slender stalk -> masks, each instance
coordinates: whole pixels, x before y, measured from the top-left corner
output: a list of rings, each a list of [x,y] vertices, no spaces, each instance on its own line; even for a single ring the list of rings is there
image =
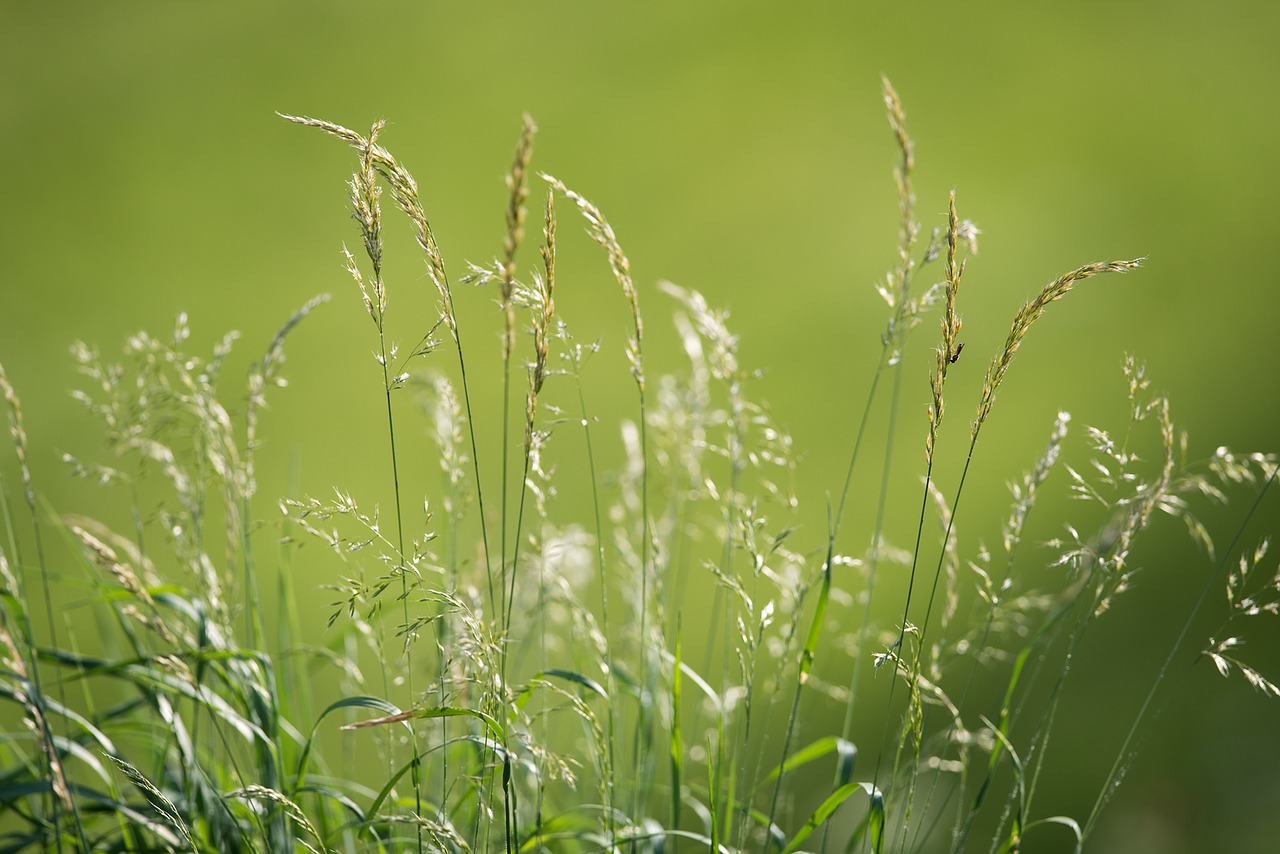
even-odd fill
[[[63,849],[62,814],[64,809],[71,814],[72,829],[83,850],[89,850],[78,805],[70,792],[48,718],[41,668],[36,653],[35,635],[26,608],[22,608],[21,629],[30,655],[24,663],[28,670],[34,695],[28,698],[44,756],[50,787],[49,808],[56,848],[60,853]],[[36,563],[40,573],[42,598],[52,646],[60,648],[42,526],[36,506],[34,482],[27,458],[28,445],[19,398],[0,364],[0,392],[8,403],[10,432],[22,480],[23,494],[35,539]],[[5,493],[0,510],[7,523],[10,548],[20,568],[19,577],[14,579],[22,586],[13,592],[25,601],[26,582],[26,563],[21,559]],[[65,686],[59,682],[59,704],[66,709]],[[70,741],[69,724],[64,719],[64,738]],[[0,494],[5,492],[0,483]]]
[[[640,793],[650,768],[641,748],[652,740],[652,685],[650,677],[653,668],[648,651],[648,616],[650,560],[649,477],[649,448],[646,388],[643,358],[643,324],[629,262],[618,241],[612,226],[595,205],[554,177],[544,173],[541,177],[559,192],[574,203],[587,221],[590,235],[606,250],[611,269],[628,303],[633,325],[633,332],[628,341],[627,354],[632,376],[637,388],[639,416],[640,492],[641,539],[639,568],[641,585],[639,640],[640,673],[642,680],[639,724],[634,732],[633,747],[637,777],[633,797],[633,815],[637,813]]]
[[[822,570],[819,594],[810,628],[803,648],[782,750],[778,773],[768,815],[768,825],[771,829],[775,823],[785,765],[790,753],[790,746],[797,721],[802,689],[808,681],[821,637],[823,622],[830,595],[831,581],[831,567],[834,557],[833,545],[835,537],[828,535],[828,549]],[[829,517],[829,530],[834,527],[834,520]]]
[[[887,507],[887,497],[893,456],[892,451],[895,437],[902,372],[899,366],[895,366],[881,482],[869,556],[865,600],[859,626],[853,672],[850,679],[849,694],[841,736],[846,740],[851,739],[853,717],[869,631],[871,610],[881,550],[881,542]]]
[[[572,364],[579,405],[580,420],[583,428],[592,503],[592,516],[595,534],[597,567],[600,590],[601,628],[606,639],[611,637],[604,537],[598,479],[589,419],[580,374],[581,364],[580,359],[572,359]],[[606,707],[606,738],[608,767],[610,775],[606,789],[607,796],[603,811],[606,824],[606,838],[612,840],[616,838],[616,819],[612,797],[616,788],[615,731],[614,699],[618,689],[615,670],[611,660],[602,662],[605,668],[606,687],[610,700]]]
[[[1140,729],[1149,724],[1146,714],[1175,657],[1180,650],[1193,623],[1212,590],[1219,580],[1230,556],[1234,553],[1247,526],[1260,506],[1264,497],[1276,481],[1280,465],[1276,465],[1266,479],[1233,535],[1232,540],[1203,585],[1196,601],[1179,631],[1133,721],[1102,786],[1082,830],[1082,839],[1087,838],[1092,831],[1102,809],[1114,793],[1119,778],[1132,760],[1131,747]]]

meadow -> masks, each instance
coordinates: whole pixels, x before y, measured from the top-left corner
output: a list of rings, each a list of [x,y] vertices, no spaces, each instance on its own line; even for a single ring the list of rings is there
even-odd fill
[[[1005,379],[1059,300],[1143,271],[1143,258],[1087,261],[1028,292],[995,353],[966,347],[964,274],[983,237],[955,191],[928,206],[946,215],[925,223],[917,210],[915,148],[900,98],[886,80],[883,94],[895,151],[896,260],[880,281],[879,355],[852,380],[864,396],[840,424],[847,452],[825,495],[799,494],[796,471],[803,452],[764,400],[729,316],[690,287],[636,281],[623,239],[568,172],[535,166],[536,123],[524,117],[506,179],[505,238],[490,261],[454,260],[437,240],[427,202],[381,121],[364,130],[294,115],[299,145],[346,145],[351,155],[346,290],[306,300],[238,375],[224,369],[247,346],[231,333],[198,353],[185,315],[165,334],[136,333],[117,355],[78,343],[76,398],[102,430],[100,456],[65,455],[63,472],[105,489],[110,522],[46,503],[29,454],[21,392],[0,372],[18,478],[3,482],[3,751],[0,761],[0,844],[5,850],[378,851],[951,851],[1084,850],[1152,727],[1192,672],[1207,669],[1280,699],[1243,642],[1280,610],[1280,571],[1252,523],[1273,504],[1277,462],[1272,450],[1196,453],[1135,356],[1114,381],[1115,423],[1067,412],[1040,426],[1042,452],[1026,460],[998,519],[966,519],[965,489],[999,451],[979,441],[1002,414]],[[276,448],[262,428],[277,389],[309,366],[284,360],[317,311],[364,312],[370,396],[332,389],[334,411],[372,399],[380,429],[364,439],[385,465],[377,495],[294,487],[285,495],[263,494],[257,476]],[[1140,706],[1116,709],[1122,732],[1079,815],[1044,808],[1041,794],[1061,758],[1094,749],[1062,711],[1089,670],[1074,665],[1094,637],[1148,591],[1135,552],[1152,533],[1183,538],[1198,590],[1154,660],[1135,657],[1127,677],[1143,686]],[[559,311],[587,268],[562,266],[566,252],[589,254],[613,291],[616,317],[595,328]],[[476,287],[497,307],[482,319],[457,312],[456,290]],[[1054,503],[1050,538],[1026,533],[1046,491],[1076,500]],[[981,378],[976,399],[956,398],[947,380],[962,368]],[[905,529],[888,492],[914,496]],[[929,354],[927,377],[904,370],[911,352]],[[670,316],[672,332],[654,337],[649,327]],[[403,311],[410,288],[427,310]],[[323,587],[325,612],[305,604]],[[889,463],[911,459],[909,478]]]

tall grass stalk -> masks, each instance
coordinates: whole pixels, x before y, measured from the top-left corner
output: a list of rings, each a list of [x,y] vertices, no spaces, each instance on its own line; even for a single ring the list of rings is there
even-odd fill
[[[902,361],[908,335],[935,300],[940,289],[936,285],[915,298],[911,294],[911,286],[918,270],[938,258],[938,230],[934,233],[920,260],[914,256],[921,227],[915,216],[916,199],[912,187],[914,164],[914,144],[907,130],[906,115],[900,97],[887,78],[882,78],[883,98],[899,156],[894,172],[899,212],[897,262],[879,291],[892,313],[881,337],[881,353],[869,386],[863,412],[854,441],[827,550],[833,554],[867,425],[881,378],[886,368],[893,369],[893,382],[876,516],[867,553],[867,581],[856,644],[857,654],[850,679],[841,736],[847,741],[851,736],[863,664],[866,660],[876,577],[881,557],[883,532],[902,378]],[[966,233],[971,241],[976,237],[977,229],[966,221]]]
[[[1240,541],[1249,523],[1254,517],[1267,493],[1276,482],[1280,466],[1273,464],[1269,475],[1263,479],[1254,499],[1241,519],[1229,543],[1211,572],[1207,574],[1199,595],[1178,632],[1125,736],[1081,831],[1081,842],[1089,837],[1104,806],[1116,790],[1116,784],[1133,760],[1136,740],[1141,729],[1149,727],[1155,715],[1148,717],[1148,711],[1173,662],[1181,650],[1194,623],[1210,595],[1221,581],[1222,572],[1240,545]],[[1265,693],[1280,698],[1280,692],[1274,684],[1254,671],[1246,670],[1255,686]],[[1220,672],[1228,669],[1219,664]]]
[[[18,696],[35,731],[48,783],[47,809],[60,852],[63,844],[62,826],[64,809],[71,816],[75,836],[87,851],[87,845],[77,803],[72,799],[48,714],[35,632],[25,601],[28,587],[24,562],[20,551],[6,493],[0,505],[6,524],[9,549],[20,565],[16,577],[5,568],[9,600],[17,612],[17,621],[24,652],[17,649],[7,627],[7,613],[0,627],[4,634],[3,640],[12,657],[12,666],[20,683],[29,683],[30,690],[21,690]],[[7,404],[9,431],[20,473],[23,499],[27,507],[35,543],[36,561],[47,628],[54,648],[60,647],[50,582],[50,567],[47,559],[40,515],[37,509],[34,482],[27,456],[28,441],[19,398],[0,363],[0,390]],[[67,708],[65,688],[59,684],[58,706]],[[6,492],[4,485],[0,480],[0,492]]]
[[[426,257],[428,274],[440,297],[440,318],[421,339],[411,356],[428,354],[434,345],[432,337],[438,325],[443,324],[450,334],[457,355],[475,477],[482,545],[490,601],[496,604],[498,600],[494,590],[486,518],[483,508],[483,497],[470,393],[461,335],[453,310],[453,297],[443,258],[421,202],[415,179],[386,149],[339,125],[319,120],[282,114],[283,119],[318,128],[341,139],[368,156],[370,163],[390,186],[395,203],[410,220],[415,230],[415,238]]]
[[[639,670],[641,675],[640,720],[633,739],[632,752],[638,774],[633,790],[632,811],[637,810],[641,791],[645,788],[651,768],[649,750],[653,739],[651,706],[655,683],[650,677],[657,665],[648,651],[650,624],[649,612],[650,594],[649,446],[648,414],[643,354],[643,323],[630,263],[608,221],[595,205],[553,176],[543,172],[542,178],[575,205],[587,222],[590,236],[605,249],[610,267],[628,305],[632,322],[632,332],[627,342],[626,353],[631,375],[637,389],[640,481],[639,523],[639,563],[640,593],[638,634],[639,644]]]
[[[36,493],[18,395],[0,369],[26,512],[0,483],[0,707],[16,722],[0,740],[0,842],[7,850],[236,851],[634,852],[1015,851],[1057,832],[1084,846],[1163,704],[1216,588],[1226,587],[1225,615],[1198,655],[1274,700],[1280,688],[1241,654],[1240,620],[1280,615],[1265,542],[1248,552],[1242,539],[1277,477],[1275,456],[1218,451],[1197,463],[1137,361],[1124,363],[1130,412],[1118,435],[1090,426],[1075,449],[1059,413],[1045,449],[1017,483],[994,549],[968,539],[980,526],[966,493],[980,435],[1015,354],[1046,308],[1089,277],[1136,268],[1138,260],[1084,265],[1052,281],[1023,305],[987,369],[955,490],[938,489],[948,373],[965,351],[957,294],[979,230],[949,202],[945,221],[924,241],[915,211],[914,151],[900,97],[884,80],[884,99],[895,146],[898,238],[892,268],[877,288],[889,312],[862,409],[850,416],[848,465],[835,475],[824,530],[815,537],[803,525],[791,438],[755,394],[728,316],[695,290],[661,282],[684,370],[648,375],[637,283],[614,229],[596,205],[555,177],[531,172],[535,123],[525,116],[508,174],[502,252],[461,279],[496,290],[501,353],[490,391],[471,385],[449,277],[415,179],[384,145],[381,121],[363,135],[324,120],[285,117],[342,139],[357,155],[347,191],[363,254],[344,251],[346,271],[377,334],[383,487],[396,530],[342,487],[320,499],[294,463],[274,551],[265,547],[260,493],[277,461],[264,453],[262,417],[272,387],[283,385],[285,341],[323,299],[305,303],[249,365],[244,387],[227,388],[235,334],[195,355],[184,315],[170,337],[130,336],[118,361],[82,344],[73,349],[84,380],[75,394],[106,434],[107,464],[66,456],[72,474],[119,496],[104,519],[50,513]],[[1066,762],[1057,718],[1088,668],[1082,654],[1096,624],[1135,594],[1140,540],[1160,513],[1178,518],[1204,552],[1205,582],[1163,659],[1086,816],[1056,815],[1048,791],[1050,746]],[[590,278],[556,259],[575,245],[557,232],[557,200],[569,200],[606,256],[598,274],[623,292],[632,404],[611,413],[591,356],[614,342],[577,337],[560,313]],[[939,303],[941,335],[932,360],[920,512],[898,521],[889,507],[896,428],[913,328]],[[390,310],[381,194],[387,191],[409,224],[439,304],[425,319]],[[440,484],[423,486],[407,461],[405,396],[422,390]],[[1221,556],[1195,510],[1200,498],[1224,502],[1248,491],[1252,503]],[[530,173],[547,182],[539,259],[521,261]],[[878,443],[884,450],[875,515],[852,513],[864,454]],[[1027,521],[1059,470],[1086,511]],[[335,591],[323,635],[306,621],[308,589]],[[894,606],[877,600],[884,575],[900,563],[906,592]],[[889,663],[882,722],[861,694]],[[941,538],[932,578],[924,525],[934,513]],[[481,460],[478,420],[501,438]],[[989,671],[1004,689],[986,697],[978,671]],[[456,358],[427,360],[447,334]],[[274,616],[261,599],[273,581],[279,600]],[[917,286],[936,260],[941,282]],[[1035,544],[1046,522],[1064,533]],[[401,355],[395,336],[417,341]]]

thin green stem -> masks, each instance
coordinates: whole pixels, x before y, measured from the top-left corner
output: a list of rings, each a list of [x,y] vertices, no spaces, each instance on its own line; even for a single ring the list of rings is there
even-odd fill
[[[918,564],[925,516],[927,511],[932,468],[932,458],[926,468],[924,493],[920,512],[918,518],[917,531],[908,585],[899,635],[881,663],[889,663],[897,670],[901,660],[901,652],[907,631],[911,603],[913,595]],[[889,726],[889,716],[892,706],[897,679],[891,681],[886,704],[885,727],[882,737],[882,743],[872,780],[873,784],[879,788],[879,773]]]
[[[837,538],[852,483],[853,475],[876,395],[879,382],[886,361],[882,357],[872,378],[859,424],[841,492],[830,535],[832,542]]]
[[[413,642],[409,609],[408,567],[405,549],[402,515],[402,497],[400,483],[392,397],[393,386],[387,359],[387,349],[383,324],[379,318],[380,363],[382,367],[395,512],[396,522],[398,569],[401,585],[401,599],[403,623],[405,634],[403,651],[406,659],[406,681],[410,708],[416,704],[412,648]],[[411,771],[411,781],[414,789],[416,814],[422,815],[422,794],[418,742],[419,737],[416,722],[410,720],[413,756]],[[421,825],[417,823],[418,850],[423,851],[423,835]]]
[[[1181,628],[1140,708],[1131,725],[1103,784],[1082,830],[1082,839],[1087,837],[1092,830],[1102,809],[1114,792],[1118,778],[1123,770],[1132,760],[1130,748],[1139,730],[1146,722],[1146,713],[1172,662],[1180,650],[1194,621],[1225,568],[1229,558],[1236,550],[1247,526],[1260,506],[1264,497],[1276,480],[1280,465],[1276,465],[1266,479],[1235,532],[1229,545],[1204,583],[1197,599]]]
[[[860,621],[853,672],[850,679],[849,692],[842,729],[842,737],[847,740],[851,737],[853,718],[856,703],[857,691],[870,623],[871,606],[880,549],[879,542],[883,528],[892,458],[892,452],[901,379],[901,369],[894,371],[894,380],[880,490],[870,552],[868,558],[868,576],[862,617]],[[857,457],[882,370],[878,368],[872,381],[853,451],[832,534],[833,540],[838,530]]]
[[[49,569],[32,477],[26,457],[26,436],[19,399],[0,364],[0,389],[9,404],[10,430],[22,477],[23,495],[29,512],[36,550],[36,565],[40,573],[42,598],[52,646],[56,649],[60,647],[53,603]],[[46,750],[45,764],[50,780],[59,784],[50,786],[49,804],[56,847],[59,852],[63,850],[62,817],[62,802],[58,789],[66,786],[48,714],[35,636],[26,607],[21,607],[21,627],[30,656],[27,663],[34,695],[29,699],[38,713],[39,738]],[[24,600],[26,595],[26,564],[21,558],[4,485],[0,481],[0,510],[5,518],[10,549],[19,567],[20,589],[12,591]],[[78,805],[69,791],[64,794],[71,813],[76,837],[84,850],[89,850]],[[60,706],[66,708],[65,687],[60,680],[58,689]],[[70,741],[70,723],[64,720],[64,739]]]
[[[802,690],[810,675],[820,639],[831,587],[831,567],[834,557],[834,537],[829,533],[826,557],[822,570],[819,594],[810,628],[802,652],[780,760],[768,817],[768,829],[775,825],[783,777],[798,716]],[[829,516],[829,531],[834,528],[834,520]]]
[[[639,428],[641,463],[641,542],[640,557],[641,593],[639,635],[639,656],[641,684],[639,695],[639,719],[633,739],[633,753],[637,773],[632,801],[632,816],[639,815],[641,792],[647,789],[646,779],[651,772],[646,754],[652,739],[652,699],[655,686],[650,678],[651,674],[650,657],[648,650],[649,552],[648,479],[648,441],[646,399],[643,385],[639,385]]]
[[[580,418],[583,429],[591,492],[593,520],[595,531],[597,566],[600,589],[601,629],[605,639],[611,638],[608,597],[608,583],[600,496],[593,444],[586,404],[579,371],[581,366],[575,360],[574,375],[579,405]],[[606,745],[609,776],[603,812],[606,823],[606,839],[616,839],[616,820],[612,799],[616,784],[614,700],[617,694],[617,683],[612,661],[604,661],[606,686],[610,701],[606,706]]]
[[[453,336],[456,344],[465,413],[466,417],[476,489],[477,502],[481,532],[481,542],[490,602],[497,602],[493,580],[490,551],[488,544],[487,525],[476,435],[463,348],[460,339],[460,331],[455,324],[453,328]]]
[[[509,351],[504,353],[502,400],[501,435],[501,462],[500,519],[500,550],[501,602],[496,604],[503,619],[502,629],[504,633],[510,630],[510,607],[507,592],[507,519],[509,464],[508,450],[510,407],[510,365],[511,355]],[[514,596],[516,565],[516,557],[511,558],[511,595]],[[523,508],[524,482],[522,477],[520,492],[521,514]],[[528,472],[528,457],[526,453],[524,477]],[[503,675],[505,680],[505,668],[506,656],[504,651],[502,660],[504,665]],[[518,513],[516,523],[519,528],[520,517]],[[516,540],[518,550],[518,532]]]
[[[919,690],[918,683],[927,634],[938,585],[946,558],[950,538],[973,453],[975,438],[970,446],[951,508],[940,549],[938,562],[932,582],[924,617],[919,627],[919,634],[914,653],[911,674],[908,684],[913,694]],[[918,775],[921,739],[915,738],[909,793],[914,793],[915,781]],[[910,811],[911,805],[909,794],[907,807]],[[904,832],[908,832],[908,826],[904,826]]]
[[[900,361],[895,367],[879,495],[868,560],[867,581],[862,615],[859,624],[853,670],[851,675],[842,729],[842,738],[847,741],[851,740],[854,715],[871,622],[871,610],[881,549],[881,541],[887,508],[887,498],[891,471],[902,375]],[[845,491],[847,492],[866,421],[864,412],[846,480]],[[866,406],[869,413],[884,363],[882,359],[881,366],[874,375]],[[832,826],[828,823],[824,828],[821,847],[825,852]],[[838,511],[835,524],[838,528],[840,516]],[[842,494],[841,509],[845,502]]]

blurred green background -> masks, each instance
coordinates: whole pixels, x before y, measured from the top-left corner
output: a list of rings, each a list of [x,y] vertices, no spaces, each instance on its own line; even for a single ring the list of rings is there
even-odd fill
[[[982,442],[961,522],[962,549],[996,534],[1007,481],[1035,460],[1058,409],[1072,411],[1077,436],[1085,423],[1123,424],[1122,355],[1143,358],[1199,459],[1217,447],[1276,451],[1280,402],[1275,203],[1280,181],[1280,5],[1259,2],[1042,4],[666,2],[117,4],[5,3],[0,8],[0,288],[0,358],[23,397],[40,491],[61,511],[92,506],[90,488],[62,477],[55,454],[96,448],[90,423],[66,392],[75,380],[67,345],[80,338],[111,352],[134,330],[168,331],[178,311],[189,312],[201,350],[235,327],[247,360],[299,305],[321,291],[336,297],[292,338],[289,388],[274,398],[263,494],[283,491],[289,457],[301,458],[303,489],[322,494],[332,485],[376,490],[385,463],[368,324],[338,257],[341,243],[356,244],[343,185],[355,162],[343,145],[280,120],[274,111],[322,117],[362,130],[379,116],[390,120],[383,142],[416,174],[452,273],[501,251],[505,174],[525,110],[540,124],[533,165],[561,177],[607,212],[632,260],[659,367],[669,358],[668,304],[653,285],[665,277],[730,310],[747,365],[768,369],[754,389],[795,437],[811,542],[820,542],[825,497],[837,491],[885,316],[873,286],[895,260],[894,144],[883,117],[879,74],[887,74],[903,97],[916,146],[919,215],[927,227],[944,221],[948,189],[984,233],[960,294],[966,350],[949,387],[955,458],[987,358],[1001,345],[1017,305],[1054,276],[1088,261],[1148,256],[1141,272],[1091,281],[1047,314],[1018,357]],[[1275,706],[1200,663],[1160,718],[1094,841],[1102,851],[1263,851],[1280,836],[1280,738]],[[1140,556],[1143,602],[1122,604],[1090,647],[1058,737],[1073,746],[1038,807],[1082,816],[1207,567],[1166,520]],[[561,284],[565,310],[583,336],[620,350],[628,318],[600,257],[578,238]],[[931,316],[908,363],[894,507],[914,508],[922,457]],[[392,305],[429,307],[428,286],[403,230],[392,236]],[[497,351],[497,314],[488,294],[466,293],[459,309],[472,349]],[[878,463],[870,457],[852,507],[856,519],[873,511]],[[1274,635],[1245,652],[1276,675]],[[1210,514],[1225,542],[1246,504]],[[1280,529],[1273,497],[1246,538]],[[1034,536],[1058,533],[1051,508]],[[623,371],[617,372],[619,401],[631,402]],[[912,526],[906,520],[889,533],[904,542]]]

